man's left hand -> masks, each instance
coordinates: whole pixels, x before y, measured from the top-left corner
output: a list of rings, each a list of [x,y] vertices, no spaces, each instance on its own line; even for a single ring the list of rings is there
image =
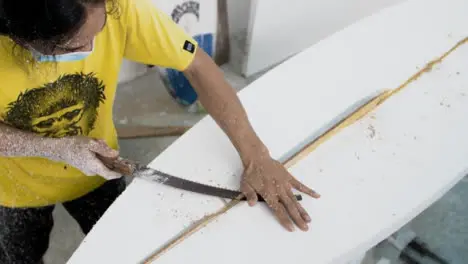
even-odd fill
[[[294,231],[294,226],[290,217],[298,227],[304,231],[308,231],[308,224],[311,220],[310,216],[296,199],[292,191],[292,187],[314,198],[319,198],[320,195],[294,178],[286,169],[282,164],[270,157],[261,157],[250,161],[245,164],[245,169],[241,183],[241,190],[245,195],[250,206],[256,205],[257,199],[257,193],[262,196],[279,221],[287,230]]]

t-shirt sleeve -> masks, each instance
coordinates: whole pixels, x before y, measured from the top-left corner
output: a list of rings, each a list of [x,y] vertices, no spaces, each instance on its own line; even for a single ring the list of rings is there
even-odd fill
[[[124,50],[124,57],[130,60],[145,64],[154,65],[181,71],[188,67],[193,60],[198,43],[191,37],[166,14],[159,9],[149,0],[124,0],[126,5],[125,12],[127,24],[126,27],[126,42]]]

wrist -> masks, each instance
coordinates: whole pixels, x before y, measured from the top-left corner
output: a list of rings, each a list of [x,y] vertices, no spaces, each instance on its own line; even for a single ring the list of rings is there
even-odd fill
[[[242,147],[239,148],[239,154],[243,164],[247,165],[255,161],[267,159],[271,159],[270,153],[267,147],[259,140],[252,142],[245,142]]]

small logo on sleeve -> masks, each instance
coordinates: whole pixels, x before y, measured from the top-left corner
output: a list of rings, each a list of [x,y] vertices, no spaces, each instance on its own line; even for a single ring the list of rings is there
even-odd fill
[[[189,41],[187,40],[186,40],[183,46],[183,49],[191,53],[193,53],[195,49],[195,45]]]

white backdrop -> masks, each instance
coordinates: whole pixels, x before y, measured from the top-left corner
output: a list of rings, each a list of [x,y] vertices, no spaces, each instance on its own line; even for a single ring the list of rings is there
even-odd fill
[[[248,55],[244,62],[242,74],[247,77],[282,61],[292,55],[366,16],[370,15],[381,9],[406,0],[286,0],[252,0],[248,41],[247,48]]]

